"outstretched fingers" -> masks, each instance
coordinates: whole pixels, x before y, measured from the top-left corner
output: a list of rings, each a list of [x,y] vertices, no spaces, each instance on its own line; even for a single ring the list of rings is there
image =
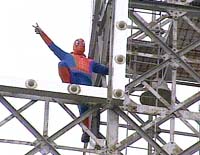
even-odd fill
[[[42,31],[37,22],[36,25],[32,25],[35,29],[36,34],[40,34],[41,30]]]

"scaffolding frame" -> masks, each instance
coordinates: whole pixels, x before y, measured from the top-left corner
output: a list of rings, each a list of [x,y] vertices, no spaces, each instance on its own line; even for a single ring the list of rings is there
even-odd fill
[[[34,142],[8,139],[0,139],[0,143],[7,143],[32,146],[33,148],[24,155],[33,155],[39,152],[43,155],[51,154],[56,155],[60,155],[59,150],[77,151],[85,153],[107,155],[129,154],[126,148],[137,149],[143,148],[134,146],[140,139],[144,139],[148,145],[145,154],[152,155],[160,154],[165,155],[175,154],[176,155],[185,155],[197,153],[200,148],[200,142],[195,140],[200,138],[200,133],[189,120],[191,120],[200,125],[200,113],[196,111],[191,111],[187,108],[197,103],[200,99],[200,91],[194,94],[185,100],[177,104],[176,95],[176,90],[177,84],[199,86],[200,80],[199,71],[189,64],[189,62],[199,64],[198,60],[187,58],[186,54],[190,53],[193,49],[197,49],[200,45],[200,39],[196,40],[181,49],[178,46],[178,19],[183,19],[193,29],[199,34],[200,28],[189,18],[186,13],[191,13],[190,16],[197,16],[200,12],[198,6],[189,5],[193,0],[178,1],[169,0],[165,1],[115,0],[97,0],[94,4],[93,23],[92,28],[89,57],[94,59],[109,66],[109,72],[107,88],[101,88],[102,95],[88,95],[88,88],[94,92],[99,91],[100,87],[82,86],[77,86],[81,93],[69,91],[70,84],[58,84],[58,90],[41,87],[39,83],[37,89],[26,88],[23,80],[21,85],[12,85],[5,83],[1,83],[0,88],[0,101],[4,107],[10,111],[11,115],[0,122],[0,126],[2,126],[15,117],[36,139]],[[82,129],[90,135],[96,146],[92,148],[85,148],[66,146],[56,144],[55,140],[70,130],[76,125],[80,125]],[[74,120],[50,136],[48,130],[49,115],[49,104],[58,104]],[[149,82],[149,78],[157,74],[169,66],[171,67],[171,79],[167,82],[171,82],[171,103],[168,102]],[[104,140],[98,139],[94,131],[90,131],[82,122],[85,118],[95,113],[101,113],[107,110],[107,121],[99,123],[107,127],[106,135],[104,136]],[[44,101],[44,121],[42,134],[21,114],[21,113],[39,101]],[[153,42],[146,42],[145,46],[158,46],[164,54],[160,57],[153,53],[134,53],[128,50],[124,51],[128,46],[135,43],[131,41],[139,35],[139,41],[143,41],[146,36],[149,36]],[[136,66],[132,68],[127,68],[127,55],[133,55],[133,61],[137,66],[136,56],[144,56],[164,60],[146,71],[138,72]],[[149,90],[159,101],[163,103],[164,107],[153,106],[138,104],[132,96],[137,92]],[[156,15],[156,11],[170,13],[148,22],[137,12],[133,9],[137,9],[152,10]],[[79,103],[90,105],[92,108],[80,117],[78,117],[66,106],[69,104],[77,105]],[[177,135],[189,136],[194,138],[194,143],[190,146],[184,149],[180,148],[176,143],[174,136]],[[8,97],[31,100],[18,110],[14,108],[10,102],[6,99]],[[182,81],[177,79],[177,71],[179,66],[183,68],[193,79],[189,78]],[[176,123],[175,118],[178,119],[193,132],[191,133],[175,130]],[[94,76],[94,86],[106,86],[105,77]],[[156,34],[156,26],[166,25],[168,23],[172,24],[165,33],[165,37],[160,36],[161,30],[160,28]],[[120,134],[119,129],[124,128],[133,132],[122,139],[119,138]],[[169,130],[162,129],[161,125],[170,120],[170,125]],[[168,133],[171,141],[167,142],[159,133]],[[124,33],[134,29],[138,30],[130,36]],[[143,119],[143,116],[149,115],[148,121]],[[127,15],[123,18],[118,16],[121,13]],[[119,119],[123,119],[127,124],[119,122]],[[119,68],[125,71],[119,75]],[[162,20],[169,18],[164,24]],[[130,21],[136,24],[131,26]],[[119,78],[123,81],[119,84]],[[128,81],[124,86],[124,80]],[[130,70],[136,71],[130,73]],[[123,41],[119,40],[120,37]]]

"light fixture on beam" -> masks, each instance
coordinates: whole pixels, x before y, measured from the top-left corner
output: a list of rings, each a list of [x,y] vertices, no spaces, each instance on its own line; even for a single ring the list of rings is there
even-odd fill
[[[171,92],[167,85],[166,81],[163,80],[159,78],[157,79],[153,82],[152,81],[152,86],[156,91],[157,89],[158,94],[162,97],[170,104],[171,102]],[[145,91],[145,92],[141,94],[140,99],[141,104],[146,105],[152,106],[165,107],[165,105],[152,94],[153,93],[149,91]]]

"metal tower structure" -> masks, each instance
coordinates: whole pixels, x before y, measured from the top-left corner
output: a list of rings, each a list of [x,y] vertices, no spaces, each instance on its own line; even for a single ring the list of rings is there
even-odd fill
[[[109,74],[107,78],[94,75],[94,87],[87,86],[64,84],[46,84],[40,81],[34,81],[33,79],[11,82],[1,80],[0,89],[0,102],[11,114],[0,122],[1,127],[5,126],[8,122],[14,118],[18,120],[27,130],[33,136],[32,141],[28,140],[19,140],[15,139],[1,138],[0,142],[20,145],[29,147],[24,154],[29,155],[40,154],[45,155],[49,154],[56,155],[77,153],[82,154],[119,155],[131,155],[135,154],[148,155],[197,155],[200,148],[200,133],[198,127],[200,124],[200,113],[198,107],[198,102],[200,99],[200,93],[198,90],[183,101],[177,97],[178,90],[178,86],[182,85],[186,86],[199,87],[200,81],[200,36],[200,2],[196,0],[95,0],[94,7],[92,28],[89,57],[93,58],[100,62],[109,66]],[[89,134],[91,138],[91,146],[83,148],[76,145],[65,145],[61,144],[56,140],[73,130],[76,126],[80,126],[83,130]],[[58,105],[70,117],[64,126],[52,133],[49,132],[49,120],[51,109],[51,105]],[[44,105],[44,113],[42,130],[37,129],[25,116],[24,112],[38,102]],[[79,104],[77,103],[87,104],[91,106],[90,110],[80,117],[76,116],[75,113],[67,106]],[[92,130],[89,129],[81,122],[86,118],[93,114]],[[22,107],[18,108],[14,104],[12,99],[18,99],[27,102]],[[99,117],[106,113],[106,119],[99,121]],[[180,92],[189,94],[188,89],[185,89]],[[70,144],[71,139],[66,139]],[[99,134],[103,137],[99,140]],[[60,121],[57,120],[54,125]],[[180,126],[180,130],[176,130]],[[98,130],[100,124],[100,130]]]

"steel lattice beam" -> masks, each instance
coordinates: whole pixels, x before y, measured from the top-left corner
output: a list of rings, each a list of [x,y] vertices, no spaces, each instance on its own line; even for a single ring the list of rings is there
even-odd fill
[[[199,7],[186,5],[182,5],[171,3],[167,3],[167,2],[152,0],[154,1],[150,0],[130,0],[129,7],[132,8],[142,9],[149,10],[157,11],[166,12],[173,10],[176,10],[184,12],[195,13],[195,15],[199,15],[200,14],[200,10]]]

